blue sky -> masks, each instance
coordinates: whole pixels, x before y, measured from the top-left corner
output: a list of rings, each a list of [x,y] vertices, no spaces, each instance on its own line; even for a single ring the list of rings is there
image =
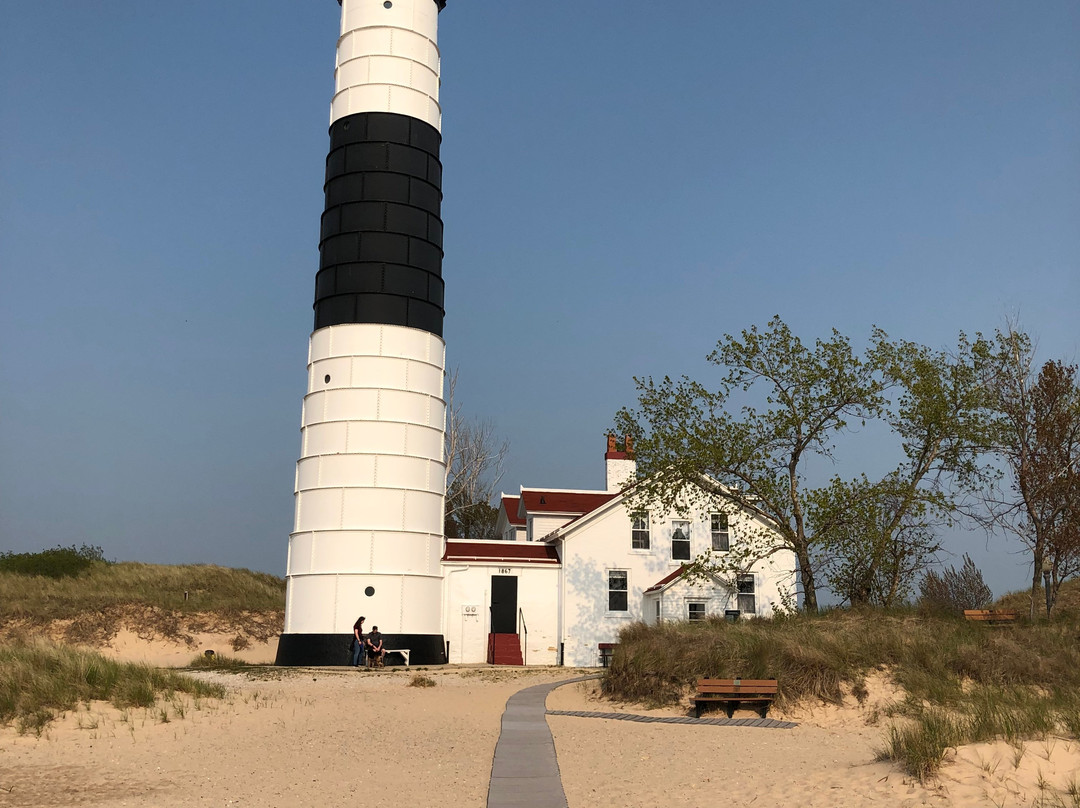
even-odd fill
[[[684,3],[451,0],[441,17],[447,363],[460,371],[459,398],[472,415],[494,419],[513,447],[503,486],[601,487],[605,433],[617,408],[634,400],[633,375],[710,375],[704,359],[719,337],[779,315],[807,341],[835,327],[861,343],[876,324],[895,337],[947,348],[961,331],[991,331],[1013,315],[1038,339],[1041,359],[1080,357],[1080,6],[1074,2],[690,2]],[[0,549],[26,550],[83,542],[101,545],[111,558],[171,563],[208,562],[284,573],[313,291],[338,9],[334,0],[253,0],[171,3],[57,1],[13,4],[0,27]],[[1003,539],[958,531],[948,546],[975,554],[995,592],[1024,586],[1024,562]],[[889,457],[893,447],[863,444],[856,457]]]

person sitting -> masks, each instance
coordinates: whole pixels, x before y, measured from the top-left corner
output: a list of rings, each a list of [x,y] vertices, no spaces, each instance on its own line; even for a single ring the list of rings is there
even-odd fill
[[[366,639],[367,653],[367,662],[369,667],[383,667],[385,653],[382,636],[378,629],[378,626],[373,626],[372,631],[368,634]]]

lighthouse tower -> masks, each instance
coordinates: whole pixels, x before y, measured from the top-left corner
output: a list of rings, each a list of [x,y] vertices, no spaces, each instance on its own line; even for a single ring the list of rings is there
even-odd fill
[[[444,501],[444,369],[441,193],[438,18],[446,0],[339,0],[342,6],[320,240],[320,265],[315,284],[314,329],[309,342],[307,392],[303,401],[301,455],[296,468],[294,527],[289,539],[285,622],[276,661],[278,665],[346,665],[354,620],[364,614],[366,631],[378,624],[387,648],[410,649],[412,663],[445,663],[441,608]]]

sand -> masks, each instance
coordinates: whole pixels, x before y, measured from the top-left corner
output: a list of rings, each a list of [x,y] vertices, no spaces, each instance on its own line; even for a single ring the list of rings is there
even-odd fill
[[[61,718],[39,737],[19,736],[13,728],[0,729],[0,806],[282,806],[363,805],[484,807],[500,718],[508,696],[525,686],[570,678],[581,671],[448,666],[422,670],[266,669],[252,675],[201,673],[225,684],[230,695],[224,700],[181,699],[146,710],[121,711],[97,702]],[[921,785],[873,755],[882,742],[883,726],[873,724],[876,709],[897,694],[879,677],[864,706],[817,706],[784,716],[800,722],[794,730],[637,723],[565,716],[548,716],[570,808],[605,806],[860,806],[1047,805],[1074,805],[1066,790],[1080,768],[1080,743],[1060,738],[1031,742],[1019,750],[1005,743],[974,745],[953,751],[936,784]],[[686,706],[654,711],[600,700],[594,681],[557,688],[548,698],[548,709],[612,711],[686,716]],[[163,659],[176,649],[137,647],[127,640],[111,651],[126,658]],[[409,686],[417,675],[429,677],[434,687]]]

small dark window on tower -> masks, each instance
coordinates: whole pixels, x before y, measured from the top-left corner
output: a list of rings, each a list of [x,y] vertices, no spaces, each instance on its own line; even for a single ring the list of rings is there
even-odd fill
[[[374,595],[375,591],[374,587],[370,586],[366,587],[364,591],[366,596],[370,597]]]
[[[324,376],[324,383],[329,383],[332,377],[328,374]]]
[[[542,495],[539,501],[539,504],[546,504],[546,501],[544,497]]]
[[[389,9],[392,7],[392,2],[389,1],[391,0],[386,0],[383,4],[384,8]]]

